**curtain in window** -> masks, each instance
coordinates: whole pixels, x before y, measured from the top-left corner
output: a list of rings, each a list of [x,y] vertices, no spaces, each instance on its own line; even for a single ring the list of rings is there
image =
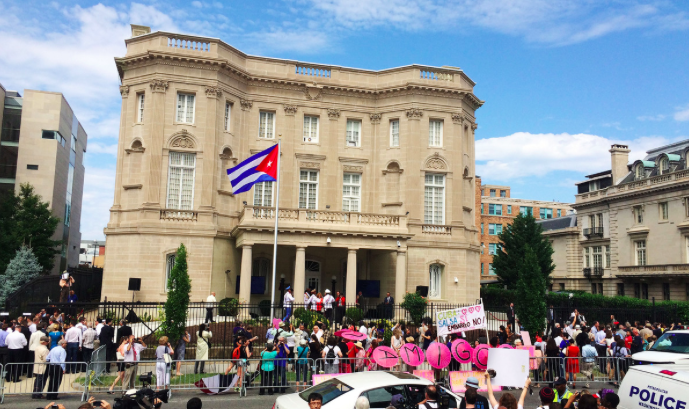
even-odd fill
[[[441,298],[442,274],[442,266],[433,263],[430,267],[429,288],[429,298]]]
[[[316,209],[318,182],[318,171],[301,170],[300,173],[299,207],[305,209]]]
[[[391,146],[395,147],[399,146],[399,122],[398,120],[394,120],[390,122],[391,134]]]
[[[427,174],[425,177],[425,184],[424,209],[424,222],[427,224],[444,224],[444,175]]]
[[[170,152],[170,161],[169,170],[168,189],[167,208],[172,209],[191,210],[193,206],[193,194],[195,170],[195,154],[175,152]]]
[[[429,146],[441,146],[441,140],[442,128],[443,122],[438,120],[431,120],[429,124]]]
[[[347,122],[347,146],[359,146],[361,125],[361,121],[349,120]]]
[[[259,131],[259,137],[270,139],[274,138],[273,130],[274,120],[274,113],[270,112],[260,112]]]
[[[305,142],[317,142],[318,132],[318,117],[308,116],[304,116],[304,122],[303,137]]]
[[[351,211],[356,212],[360,211],[360,184],[361,174],[344,174],[343,181],[343,211]]]

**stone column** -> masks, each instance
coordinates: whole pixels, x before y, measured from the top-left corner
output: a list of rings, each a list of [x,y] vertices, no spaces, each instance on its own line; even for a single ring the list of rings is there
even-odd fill
[[[119,210],[120,208],[122,185],[122,179],[124,171],[123,164],[125,145],[125,131],[126,127],[128,110],[127,106],[129,91],[129,86],[120,86],[120,92],[122,97],[121,114],[118,148],[117,153],[116,176],[116,183],[114,197],[113,210]]]
[[[165,99],[168,86],[168,81],[158,80],[154,80],[150,82],[152,104],[150,104],[150,136],[149,145],[145,153],[148,158],[148,173],[144,187],[144,206],[149,207],[160,207],[160,200],[161,178],[164,138]]]
[[[306,246],[297,246],[296,249],[295,265],[294,270],[294,280],[292,286],[294,290],[293,294],[295,298],[295,304],[303,304],[303,297],[305,289],[305,254]]]
[[[206,114],[206,131],[204,135],[203,148],[203,153],[202,180],[203,186],[200,205],[200,208],[207,209],[213,209],[215,206],[215,200],[217,193],[214,188],[217,186],[217,168],[218,154],[217,150],[218,128],[218,117],[219,105],[222,99],[222,90],[217,87],[207,86],[205,92],[207,97],[206,101],[207,105]]]
[[[357,276],[356,272],[357,262],[357,249],[348,249],[347,266],[347,272],[346,287],[345,296],[348,304],[354,304],[356,300],[356,286]]]
[[[250,303],[251,291],[252,257],[252,245],[242,245],[242,253],[240,278],[240,282],[239,301],[246,303]]]
[[[397,251],[396,269],[395,286],[395,302],[399,305],[403,301],[406,290],[407,276],[406,251]]]

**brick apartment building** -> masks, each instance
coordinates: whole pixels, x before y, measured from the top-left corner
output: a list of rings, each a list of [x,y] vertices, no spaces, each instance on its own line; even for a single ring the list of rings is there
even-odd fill
[[[531,212],[536,219],[551,219],[565,216],[572,211],[571,205],[564,203],[511,198],[510,186],[490,185],[483,185],[480,176],[476,176],[475,180],[476,198],[476,224],[479,229],[479,234],[481,250],[480,259],[480,275],[482,284],[490,283],[495,281],[495,273],[492,266],[493,258],[500,246],[499,235],[507,225],[511,224],[514,218],[520,213]]]

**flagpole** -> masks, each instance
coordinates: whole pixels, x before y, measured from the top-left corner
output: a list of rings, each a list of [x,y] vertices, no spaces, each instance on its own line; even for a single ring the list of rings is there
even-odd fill
[[[277,170],[275,204],[275,216],[274,234],[273,265],[272,267],[273,273],[271,291],[271,303],[270,324],[272,327],[275,310],[275,294],[276,276],[277,246],[279,210],[280,175],[281,138],[281,133],[278,138]]]

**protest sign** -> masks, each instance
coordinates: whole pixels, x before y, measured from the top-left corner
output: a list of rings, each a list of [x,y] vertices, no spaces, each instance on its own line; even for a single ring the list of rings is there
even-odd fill
[[[530,346],[532,345],[529,333],[528,331],[521,331],[521,335],[522,341],[524,346]]]
[[[498,347],[498,348],[505,349],[513,349],[513,347],[511,345],[507,344],[503,344],[499,346]]]
[[[490,349],[488,355],[488,368],[495,370],[496,375],[491,384],[506,387],[515,387],[519,388],[523,387],[526,379],[529,375],[529,352],[526,350],[502,349]]]
[[[467,391],[465,385],[467,378],[474,377],[478,379],[479,383],[479,392],[487,392],[487,386],[485,382],[484,371],[449,371],[450,379],[450,385],[452,393],[463,393]],[[493,391],[500,391],[503,389],[498,386],[493,386]]]
[[[412,366],[417,366],[421,365],[424,361],[425,355],[422,349],[418,345],[411,343],[405,343],[401,348],[399,353],[401,357],[405,364]]]
[[[452,355],[448,347],[444,344],[437,342],[432,342],[428,347],[426,351],[426,357],[429,364],[433,367],[437,369],[442,369],[446,367],[451,363]]]
[[[445,336],[452,333],[458,333],[464,331],[483,328],[486,328],[486,317],[482,302],[481,304],[448,310],[440,311],[436,313],[437,331],[438,336]]]
[[[273,327],[277,329],[279,326],[280,322],[282,322],[282,320],[275,318],[273,320]]]
[[[454,358],[459,362],[464,364],[466,363],[470,363],[472,358],[473,350],[470,344],[466,340],[462,339],[458,339],[453,341],[451,345],[451,352]]]
[[[426,379],[432,382],[435,382],[434,370],[413,370],[413,375],[417,376],[423,379]]]
[[[398,364],[399,358],[395,351],[389,347],[385,346],[379,346],[373,351],[372,356],[373,360],[379,365],[385,368],[390,368]]]
[[[480,344],[475,348],[473,349],[472,362],[480,369],[484,370],[487,368],[488,358],[488,351],[492,349],[488,345],[484,344]]]

